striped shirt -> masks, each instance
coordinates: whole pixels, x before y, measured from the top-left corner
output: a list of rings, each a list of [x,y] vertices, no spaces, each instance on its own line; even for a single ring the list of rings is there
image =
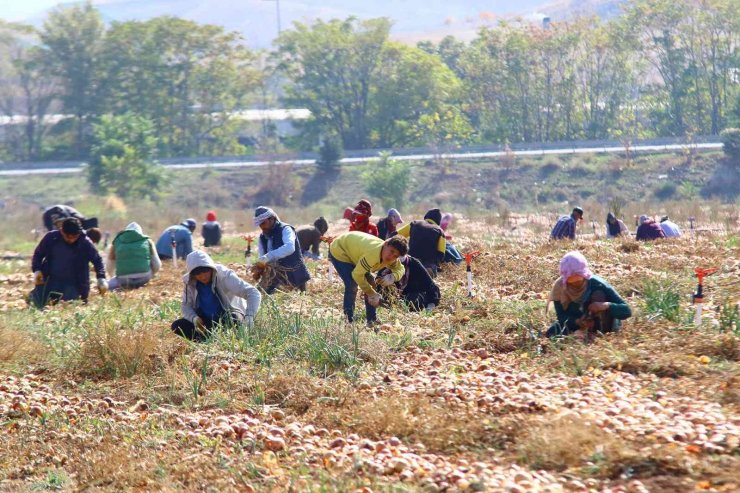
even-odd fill
[[[573,216],[563,215],[558,220],[552,230],[550,237],[553,239],[563,239],[567,238],[575,240],[576,234],[576,222]]]

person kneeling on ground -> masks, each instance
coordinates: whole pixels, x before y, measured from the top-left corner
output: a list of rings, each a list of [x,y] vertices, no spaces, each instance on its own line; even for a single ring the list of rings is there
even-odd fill
[[[317,260],[321,258],[320,249],[321,237],[325,235],[328,230],[328,223],[324,217],[321,216],[315,220],[312,226],[308,225],[302,226],[296,229],[296,235],[301,246],[303,256]]]
[[[611,239],[616,238],[622,236],[629,236],[629,231],[624,222],[616,217],[612,212],[609,212],[607,216],[606,233],[606,238]]]
[[[41,308],[50,302],[80,299],[86,302],[89,296],[90,284],[88,263],[92,263],[95,269],[98,289],[101,294],[105,294],[108,289],[103,261],[94,244],[85,234],[78,219],[68,218],[61,223],[61,229],[48,232],[42,239],[34,252],[32,259],[35,287],[31,293],[30,300],[36,307]]]
[[[585,339],[591,334],[619,331],[621,320],[631,317],[631,309],[615,290],[603,279],[591,273],[586,258],[579,252],[573,251],[566,254],[560,261],[560,276],[554,284],[549,299],[554,305],[558,320],[548,329],[546,336],[551,337],[573,334]]]
[[[666,238],[678,238],[682,236],[682,232],[679,226],[674,222],[669,219],[667,215],[660,219],[660,227],[664,233]]]
[[[448,263],[460,264],[464,259],[455,246],[451,242],[452,236],[446,232],[448,228],[451,224],[453,219],[453,215],[449,213],[443,213],[440,225],[441,228],[445,234],[445,238],[446,242],[445,251],[443,262]]]
[[[646,215],[641,215],[639,219],[639,225],[636,232],[636,240],[641,241],[651,241],[659,239],[664,239],[666,236],[660,225]]]
[[[407,255],[399,260],[405,269],[405,273],[398,282],[395,283],[395,287],[400,291],[401,298],[411,311],[419,311],[423,309],[432,310],[440,303],[441,297],[441,293],[439,288],[430,275],[427,270],[417,258]],[[382,279],[385,276],[392,273],[387,267],[378,272],[378,278]]]
[[[201,230],[201,234],[204,240],[204,247],[216,246],[220,245],[222,236],[222,228],[220,224],[217,220],[217,217],[215,211],[208,211],[206,217],[206,222],[203,223]]]
[[[121,288],[130,289],[142,287],[149,282],[161,267],[161,262],[156,250],[154,243],[149,237],[144,235],[141,227],[137,222],[132,222],[122,231],[117,234],[112,243],[107,259],[108,271],[117,274],[109,280],[109,287],[112,291]]]
[[[369,326],[377,323],[376,308],[380,305],[381,296],[367,280],[366,274],[377,272],[386,266],[391,272],[378,279],[379,285],[388,287],[400,280],[404,273],[404,268],[398,258],[408,253],[408,245],[405,238],[397,236],[392,237],[384,241],[375,236],[360,232],[349,232],[336,237],[330,245],[329,258],[344,284],[343,310],[350,323],[354,321],[354,308],[358,287],[362,290],[365,295],[366,320]]]
[[[193,341],[204,341],[216,326],[232,326],[243,323],[248,327],[252,326],[261,302],[261,295],[258,289],[239,278],[234,271],[221,264],[215,263],[207,253],[197,250],[190,253],[186,259],[187,274],[183,278],[184,284],[181,311],[183,317],[172,323],[171,328],[176,334]]]

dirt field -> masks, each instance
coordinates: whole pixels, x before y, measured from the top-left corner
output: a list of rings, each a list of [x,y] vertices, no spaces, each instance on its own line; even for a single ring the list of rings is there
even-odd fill
[[[383,324],[377,334],[360,323],[348,326],[341,318],[341,280],[329,274],[327,261],[309,262],[313,276],[307,295],[291,292],[264,299],[254,330],[218,334],[205,344],[190,344],[170,333],[169,324],[178,317],[183,275],[170,264],[144,289],[99,297],[94,291],[88,304],[68,304],[43,311],[27,310],[23,298],[33,281],[27,260],[9,261],[0,280],[0,491],[392,491],[629,492],[736,491],[740,486],[740,384],[737,304],[740,300],[740,259],[736,235],[689,237],[650,244],[582,238],[575,242],[550,243],[526,232],[543,228],[523,218],[507,224],[457,221],[451,232],[460,250],[483,252],[473,261],[475,296],[467,297],[464,266],[446,266],[438,279],[444,300],[432,313],[411,313],[399,306],[378,311]],[[609,334],[588,345],[570,339],[555,341],[538,337],[555,318],[545,303],[562,255],[575,247],[589,259],[592,271],[608,280],[634,309],[619,334]],[[707,278],[703,326],[692,325],[693,267],[717,267],[719,272]],[[211,251],[217,260],[240,259],[243,245],[234,240]],[[232,261],[229,265],[246,278],[246,266]]]

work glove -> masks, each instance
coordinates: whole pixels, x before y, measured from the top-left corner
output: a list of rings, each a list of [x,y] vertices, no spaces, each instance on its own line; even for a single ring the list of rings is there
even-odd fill
[[[97,287],[100,294],[100,295],[104,295],[107,293],[108,289],[108,282],[103,278],[98,278],[97,281]]]
[[[198,316],[194,317],[193,322],[196,331],[200,333],[205,334],[206,328],[206,326],[203,320]]]
[[[41,271],[38,271],[34,272],[34,284],[38,286],[44,284],[44,277],[42,272]]]
[[[395,281],[394,274],[393,276],[392,272],[381,277],[378,281],[381,286],[385,287],[389,287],[394,285]]]
[[[374,293],[367,296],[368,302],[371,306],[375,307],[379,306],[381,302],[381,298],[380,294],[376,293]]]

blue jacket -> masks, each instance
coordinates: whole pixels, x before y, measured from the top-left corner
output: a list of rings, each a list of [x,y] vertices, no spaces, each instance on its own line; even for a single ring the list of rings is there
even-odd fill
[[[177,257],[183,259],[187,257],[187,255],[193,251],[192,242],[192,235],[189,229],[182,225],[173,225],[164,230],[160,236],[156,244],[156,250],[160,257],[165,256],[171,259],[172,255],[172,245],[173,238],[176,243],[176,247]]]
[[[80,296],[84,300],[88,299],[90,287],[89,270],[88,263],[93,264],[98,279],[105,279],[106,275],[104,265],[101,257],[93,242],[84,234],[73,244],[75,251],[75,261],[71,267]],[[51,253],[58,242],[63,242],[64,240],[60,231],[56,230],[47,233],[42,239],[35,250],[32,259],[32,272],[42,271],[45,279],[49,278],[50,263],[49,262]]]

